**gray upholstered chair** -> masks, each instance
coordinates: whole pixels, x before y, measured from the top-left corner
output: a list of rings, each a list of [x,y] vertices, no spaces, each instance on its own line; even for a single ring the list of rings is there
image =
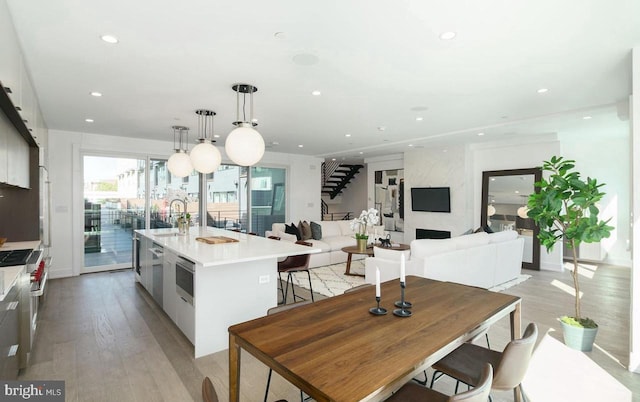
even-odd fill
[[[512,389],[524,396],[520,385],[526,373],[538,335],[538,330],[535,323],[530,323],[525,330],[524,335],[521,339],[513,340],[506,346],[503,352],[494,351],[471,343],[465,343],[432,366],[435,371],[431,383],[431,388],[439,373],[443,373],[461,382],[474,387],[480,383],[483,366],[489,362],[495,369],[492,389],[503,391]],[[456,384],[456,394],[458,385]]]
[[[390,402],[486,402],[489,396],[491,389],[493,377],[493,373],[492,366],[487,362],[483,368],[479,382],[476,387],[466,392],[450,396],[448,396],[432,389],[410,382],[406,384],[385,401]]]

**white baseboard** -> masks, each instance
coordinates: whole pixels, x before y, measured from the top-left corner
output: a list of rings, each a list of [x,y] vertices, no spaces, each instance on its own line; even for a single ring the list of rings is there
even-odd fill
[[[551,263],[540,262],[540,270],[549,271],[559,272],[563,272],[564,270],[563,264]]]
[[[629,355],[630,360],[628,370],[631,372],[640,373],[640,354],[631,352]]]
[[[50,280],[51,279],[62,278],[70,277],[74,276],[73,271],[70,267],[69,269],[49,269],[48,275]]]

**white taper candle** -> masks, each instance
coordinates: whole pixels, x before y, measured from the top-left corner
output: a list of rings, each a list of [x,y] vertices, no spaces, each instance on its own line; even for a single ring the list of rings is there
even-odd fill
[[[400,269],[400,281],[404,283],[405,281],[405,254],[401,252]]]
[[[380,271],[378,267],[376,267],[376,297],[381,297],[380,282]]]

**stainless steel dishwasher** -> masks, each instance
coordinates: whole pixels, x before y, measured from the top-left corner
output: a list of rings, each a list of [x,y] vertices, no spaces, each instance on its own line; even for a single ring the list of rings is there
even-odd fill
[[[163,288],[164,250],[163,246],[153,242],[153,246],[149,250],[151,254],[152,282],[152,297],[161,308],[163,305]]]

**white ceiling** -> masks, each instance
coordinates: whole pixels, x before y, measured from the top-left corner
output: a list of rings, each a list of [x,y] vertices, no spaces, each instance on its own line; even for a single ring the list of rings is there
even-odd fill
[[[272,151],[309,154],[324,157],[365,157],[407,150],[410,144],[424,147],[452,143],[501,140],[507,136],[525,136],[551,133],[571,126],[619,121],[616,105],[627,100],[631,90],[631,48],[640,45],[640,2],[636,0],[549,0],[527,1],[499,0],[373,0],[312,2],[299,0],[258,1],[167,0],[7,0],[47,125],[51,129],[88,132],[165,140],[172,140],[171,125],[180,124],[193,128],[191,138],[196,138],[196,108],[216,110],[215,129],[221,145],[236,119],[233,83],[244,82],[259,87],[254,99],[259,130]],[[104,34],[114,34],[121,41],[114,46],[99,39]],[[439,35],[449,30],[458,33],[452,41],[440,40]],[[105,94],[100,98],[89,96],[91,90]],[[312,90],[321,90],[322,96],[311,96]],[[587,122],[581,118],[588,114],[595,117]],[[549,88],[545,94],[537,93],[538,88]]]

